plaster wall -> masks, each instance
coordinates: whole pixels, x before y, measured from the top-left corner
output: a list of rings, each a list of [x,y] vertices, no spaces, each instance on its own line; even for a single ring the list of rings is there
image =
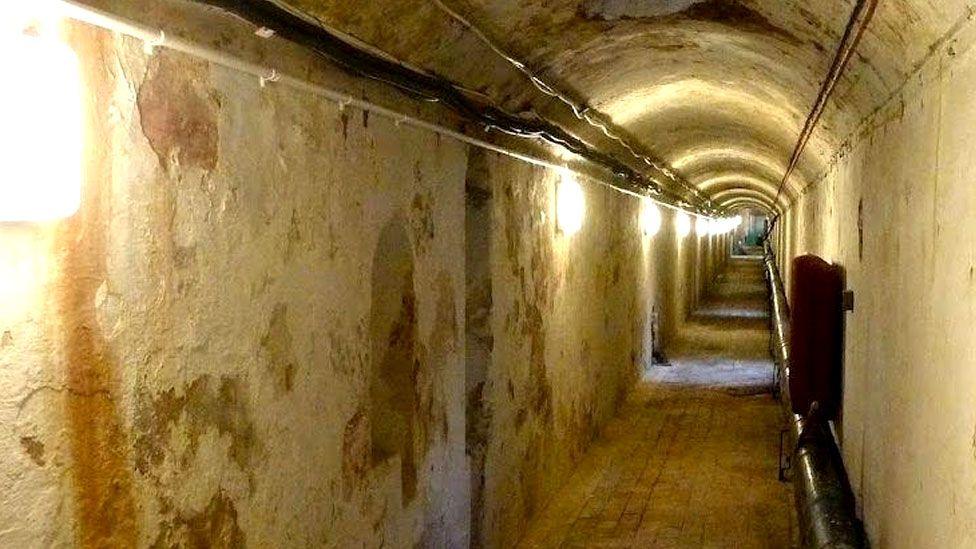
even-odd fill
[[[465,183],[474,154],[461,143],[335,104],[287,86],[260,86],[257,79],[162,49],[148,57],[140,43],[76,24],[68,34],[83,66],[86,135],[83,204],[78,214],[64,222],[0,227],[0,546],[434,546],[467,547],[471,522],[469,460],[465,455],[466,408],[479,381],[485,415],[483,542],[506,547],[566,477],[605,421],[612,416],[653,351],[650,327],[658,309],[665,334],[682,320],[717,262],[705,239],[676,237],[667,211],[660,235],[647,238],[638,227],[640,201],[583,178],[587,221],[576,236],[556,229],[554,193],[561,174],[490,153],[480,159],[492,205],[487,220],[491,295],[478,382],[469,383],[465,366],[466,289],[465,238],[480,222],[465,224]]]
[[[344,112],[317,97],[282,86],[260,87],[256,79],[161,49],[148,58],[139,43],[77,25],[69,38],[83,65],[87,133],[83,207],[72,219],[51,225],[2,225],[0,384],[0,546],[292,546],[404,545],[461,546],[467,542],[467,480],[464,454],[463,291],[463,185],[467,148],[456,142],[349,109]],[[413,402],[409,411],[412,454],[377,455],[376,421],[380,397],[371,385],[385,366],[382,350],[394,338],[405,342]],[[379,267],[399,257],[407,263],[388,287],[377,287]],[[404,493],[404,461],[412,462],[413,494]]]
[[[651,301],[649,257],[637,224],[638,201],[583,180],[587,217],[581,230],[572,236],[558,230],[554,201],[560,174],[497,157],[489,159],[489,179],[493,197],[492,258],[492,332],[494,336],[491,365],[482,394],[489,405],[490,428],[485,462],[484,545],[494,547],[512,546],[519,538],[528,519],[541,508],[569,474],[602,424],[611,417],[635,380],[644,356],[645,331]]]
[[[811,252],[845,267],[849,286],[856,294],[855,312],[847,315],[842,432],[844,458],[873,547],[968,547],[976,545],[976,406],[976,343],[972,328],[976,320],[976,241],[973,237],[976,188],[973,184],[976,111],[971,94],[976,85],[976,54],[961,44],[972,41],[966,29],[944,49],[940,48],[884,109],[875,115],[820,182],[808,190],[790,212],[782,230],[790,257]]]
[[[528,520],[550,502],[550,497],[572,472],[598,431],[614,414],[654,352],[666,349],[674,332],[685,319],[691,303],[718,263],[719,238],[677,237],[672,211],[662,211],[662,230],[654,236],[645,235],[640,226],[641,200],[618,193],[586,177],[578,180],[585,193],[586,213],[582,229],[574,235],[560,231],[556,210],[557,190],[563,175],[489,153],[483,173],[491,196],[491,309],[492,355],[483,385],[469,388],[469,404],[479,398],[487,433],[483,469],[483,500],[474,504],[481,509],[481,544],[491,547],[509,547],[519,540]]]

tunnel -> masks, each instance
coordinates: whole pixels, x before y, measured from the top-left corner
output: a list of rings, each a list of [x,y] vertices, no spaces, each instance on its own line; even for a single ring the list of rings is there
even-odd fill
[[[976,154],[976,4],[959,0],[13,0],[0,7],[0,344],[0,547],[159,548],[574,548],[579,547],[976,548]]]

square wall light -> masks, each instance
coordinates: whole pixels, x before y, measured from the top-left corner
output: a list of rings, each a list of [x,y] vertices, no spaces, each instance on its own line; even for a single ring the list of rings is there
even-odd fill
[[[556,191],[556,211],[557,223],[560,231],[567,235],[572,235],[579,231],[582,227],[585,214],[585,198],[582,188],[571,173],[564,173],[558,185]]]
[[[74,51],[65,44],[52,37],[25,34],[22,29],[0,28],[0,63],[6,75],[0,87],[0,161],[0,222],[32,222],[51,221],[71,216],[79,209],[81,195],[82,141],[82,102],[79,63]]]

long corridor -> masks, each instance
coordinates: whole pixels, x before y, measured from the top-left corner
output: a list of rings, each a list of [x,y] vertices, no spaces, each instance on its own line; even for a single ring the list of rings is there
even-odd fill
[[[769,357],[764,284],[759,260],[749,257],[734,257],[712,286],[708,296],[682,330],[674,353],[667,363],[650,366],[627,403],[606,429],[576,472],[535,521],[521,544],[525,547],[791,547],[794,530],[790,484],[777,482],[778,433],[781,424],[780,408],[769,392],[773,379],[773,364]]]
[[[976,0],[35,0],[5,2],[0,11],[0,52],[8,78],[0,92],[0,353],[0,548],[316,548],[507,549],[513,547],[976,548],[976,100]]]

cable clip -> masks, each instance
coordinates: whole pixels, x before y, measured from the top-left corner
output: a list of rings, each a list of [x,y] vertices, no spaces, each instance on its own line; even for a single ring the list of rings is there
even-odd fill
[[[144,53],[148,56],[154,55],[156,48],[164,46],[166,42],[166,36],[164,31],[160,30],[158,36],[150,40],[145,40],[143,47]]]
[[[275,36],[276,30],[266,27],[261,26],[255,31],[255,35],[261,38],[265,39],[269,39]]]
[[[281,77],[277,70],[272,68],[270,74],[259,78],[260,87],[265,89],[267,82],[272,82],[272,83],[280,81]]]

